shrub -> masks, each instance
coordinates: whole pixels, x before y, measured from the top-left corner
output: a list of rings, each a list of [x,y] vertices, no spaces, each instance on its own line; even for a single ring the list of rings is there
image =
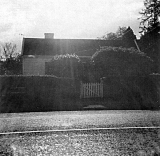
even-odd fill
[[[64,55],[55,55],[51,61],[46,64],[46,74],[49,75],[54,75],[58,77],[63,77],[75,79],[79,78],[80,76],[81,69],[80,68],[81,64],[80,59],[77,55],[73,54],[68,54]]]
[[[103,47],[103,48],[99,50],[92,56],[92,61],[97,75],[98,72],[99,78],[104,77],[109,75],[122,76],[127,76],[144,75],[151,74],[153,70],[153,61],[147,56],[142,52],[140,52],[133,48],[129,48],[113,47]]]
[[[158,100],[157,93],[158,91],[153,81],[150,77],[149,74],[153,73],[153,61],[144,53],[131,48],[128,49],[119,47],[120,48],[114,47],[104,47],[96,52],[92,57],[92,62],[95,70],[94,71],[94,76],[97,80],[101,78],[107,79],[104,82],[104,88],[110,88],[110,93],[112,92],[114,99],[115,99],[119,97],[121,98],[116,100],[118,101],[122,100],[121,103],[126,103],[133,107],[132,108],[148,109],[152,109],[156,108],[158,104],[157,101]],[[109,76],[114,77],[108,82],[107,80]],[[117,76],[117,83],[113,83],[114,80]],[[112,86],[110,85],[113,84]]]

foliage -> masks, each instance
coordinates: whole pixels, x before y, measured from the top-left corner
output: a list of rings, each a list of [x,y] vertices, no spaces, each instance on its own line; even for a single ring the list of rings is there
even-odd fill
[[[119,27],[117,31],[115,33],[111,32],[106,34],[100,38],[98,39],[109,40],[120,40],[121,44],[121,46],[129,48],[130,47],[136,47],[134,39],[135,41],[136,37],[134,34],[133,30],[129,27],[128,28],[126,27]]]
[[[160,46],[159,47],[160,40],[159,30],[160,30],[158,27],[153,30],[149,32],[142,36],[141,37],[139,41],[139,45],[141,50],[145,52],[147,55],[148,56],[152,59],[154,60],[155,67],[154,68],[155,72],[154,70],[155,74],[157,72],[159,72],[159,54]]]
[[[92,57],[92,61],[94,65],[95,73],[98,73],[98,76],[99,78],[104,77],[110,75],[129,76],[140,75],[144,75],[152,73],[152,66],[153,62],[145,53],[137,51],[137,50],[133,48],[129,48],[113,47],[103,47],[103,48],[97,51]]]
[[[143,35],[148,32],[152,30],[157,27],[158,23],[159,23],[160,9],[160,0],[144,0],[144,4],[145,8],[144,9],[140,11],[141,16],[140,21],[141,19],[140,24],[140,29],[141,29],[140,33]]]
[[[117,39],[117,37],[116,33],[111,32],[109,33],[108,33],[102,36],[101,39],[108,40],[113,40]]]
[[[54,61],[55,60],[60,60],[65,58],[69,59],[72,58],[76,58],[78,61],[79,63],[80,59],[78,56],[79,55],[73,54],[67,54],[65,55],[55,55],[52,60]]]
[[[118,38],[123,36],[125,33],[125,31],[129,28],[125,27],[119,27],[117,31],[116,32]]]
[[[5,60],[10,58],[14,58],[18,55],[17,50],[16,44],[13,44],[8,42],[6,43],[3,45],[2,44],[1,51],[2,51],[1,60]]]
[[[46,74],[49,75],[54,75],[58,77],[76,78],[80,77],[79,76],[80,64],[80,59],[77,55],[73,54],[67,54],[65,55],[55,55],[51,61],[46,64],[47,68],[46,66]]]
[[[121,38],[124,34],[124,33],[127,29],[127,27],[119,27],[117,31],[114,33],[113,32],[107,33],[98,39],[111,40],[116,40]]]
[[[160,34],[159,36],[160,29],[159,25],[160,15],[160,0],[145,0],[144,3],[145,8],[140,12],[141,16],[140,20],[140,32],[141,36],[139,44],[142,51],[143,51],[150,57],[154,60],[154,72],[159,72],[159,63],[158,54],[160,49],[159,45],[160,41]]]
[[[3,74],[8,75],[15,75],[22,74],[22,57],[17,51],[16,44],[9,43],[5,43],[2,47],[1,64],[2,62],[1,68],[1,72],[0,74],[5,75]]]
[[[101,78],[104,80],[104,88],[111,88],[110,90],[106,92],[106,93],[108,97],[108,93],[113,92],[113,97],[111,97],[115,100],[120,101],[125,105],[125,103],[127,104],[130,109],[133,105],[133,108],[139,107],[139,109],[149,109],[156,108],[157,106],[157,90],[152,80],[151,81],[148,75],[152,73],[153,69],[153,62],[145,53],[137,51],[136,49],[132,48],[124,48],[118,47],[120,48],[114,47],[103,47],[105,48],[101,49],[95,53],[92,57],[92,61],[94,66],[95,72],[93,73],[97,80]],[[116,77],[118,79],[117,83],[113,82]],[[111,80],[107,78],[112,77]],[[112,87],[111,87],[111,83],[113,84]],[[105,82],[107,83],[105,86]]]
[[[15,58],[8,58],[4,61],[2,63],[1,70],[1,74],[4,75],[21,75],[22,73],[22,57],[23,56],[19,55]]]
[[[79,87],[79,81],[71,80],[73,79],[62,78],[58,78],[54,76],[45,75],[43,76],[38,76],[10,75],[2,75],[4,76],[0,76],[0,83],[1,81],[0,89],[0,93],[4,96],[0,96],[0,112],[2,113],[6,113],[13,112],[11,113],[21,112],[52,111],[57,110],[55,111],[70,110],[76,110],[80,109],[81,105],[79,103],[79,96],[80,92]]]

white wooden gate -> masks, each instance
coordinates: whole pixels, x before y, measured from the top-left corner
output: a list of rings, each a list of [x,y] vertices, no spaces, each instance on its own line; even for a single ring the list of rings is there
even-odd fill
[[[80,98],[88,98],[97,97],[101,97],[102,99],[103,95],[103,82],[102,81],[99,83],[82,83],[81,81],[81,85]]]

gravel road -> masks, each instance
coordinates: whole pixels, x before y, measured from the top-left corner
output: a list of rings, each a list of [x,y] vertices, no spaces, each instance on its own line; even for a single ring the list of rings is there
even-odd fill
[[[64,112],[66,111],[62,112],[56,112],[34,113],[28,113],[0,114],[0,132],[19,131],[39,130],[54,129],[52,130],[63,129],[72,129],[93,128],[98,128],[119,127],[145,127],[160,126],[160,112],[158,111],[72,111]]]
[[[67,155],[96,155],[100,156],[107,155],[115,156],[124,155],[153,155],[156,153],[160,153],[160,111],[82,111],[80,112],[56,112],[36,113],[4,114],[0,114],[0,155],[12,155],[16,156],[21,155],[29,156],[44,155],[60,156]],[[44,132],[4,134],[4,132],[30,131],[41,130],[56,130],[52,132]],[[121,129],[105,129],[106,128],[115,128],[118,127]],[[131,127],[126,129],[122,129],[119,127]],[[147,127],[145,128],[134,128],[136,127]],[[72,129],[80,129],[78,130],[70,130]],[[151,127],[153,128],[146,128]]]
[[[6,154],[11,155],[12,152],[14,155],[37,156],[45,155],[60,156],[83,156],[81,155],[88,156],[101,156],[105,155],[112,156],[120,156],[124,155],[125,156],[146,155],[151,156],[156,153],[160,153],[160,129],[133,129],[113,130],[100,130],[78,131],[62,132],[38,133],[24,134],[4,135],[0,135],[1,144],[0,145],[0,154]]]

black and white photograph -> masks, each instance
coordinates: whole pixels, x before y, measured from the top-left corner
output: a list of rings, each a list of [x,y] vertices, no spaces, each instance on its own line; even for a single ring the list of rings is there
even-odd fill
[[[160,0],[0,0],[0,156],[160,156]]]

